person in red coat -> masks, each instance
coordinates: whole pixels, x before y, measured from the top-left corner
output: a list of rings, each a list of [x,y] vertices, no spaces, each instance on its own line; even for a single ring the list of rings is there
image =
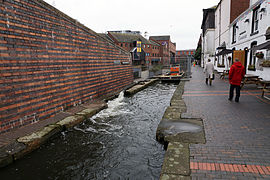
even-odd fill
[[[229,71],[229,81],[230,85],[229,100],[231,101],[233,99],[234,93],[234,89],[236,89],[236,93],[235,102],[239,102],[240,94],[240,89],[241,82],[244,77],[245,73],[245,69],[243,65],[239,61],[239,59],[235,59],[235,61],[231,67]]]

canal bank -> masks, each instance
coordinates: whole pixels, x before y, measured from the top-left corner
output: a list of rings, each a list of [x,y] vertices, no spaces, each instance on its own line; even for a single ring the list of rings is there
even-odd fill
[[[59,113],[55,116],[44,121],[22,127],[0,135],[0,168],[4,167],[23,157],[38,148],[43,144],[50,138],[61,132],[78,124],[101,111],[103,109],[107,107],[106,101],[97,101],[95,102],[91,102],[76,106],[66,111]]]
[[[186,113],[187,109],[186,105],[182,97],[184,90],[185,81],[181,81],[178,86],[173,95],[170,102],[170,106],[166,110],[158,126],[156,133],[156,139],[163,144],[166,150],[161,172],[160,177],[161,180],[186,180],[191,179],[190,162],[190,157],[189,144],[205,143],[205,137],[203,124],[202,119],[198,117],[194,117]]]

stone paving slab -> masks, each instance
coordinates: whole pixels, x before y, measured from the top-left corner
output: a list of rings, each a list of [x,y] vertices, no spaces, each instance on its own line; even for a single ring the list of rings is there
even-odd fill
[[[205,143],[205,136],[204,132],[203,123],[201,119],[181,119],[178,121],[171,121],[173,122],[169,128],[170,129],[168,134],[165,134],[165,136],[164,140],[168,142],[174,141],[186,143],[195,143],[193,144],[200,143]],[[169,134],[171,133],[169,132],[174,132],[175,131],[176,133]]]
[[[167,149],[164,160],[161,173],[161,177],[164,175],[162,174],[173,175],[188,176],[190,175],[189,158],[189,148],[187,143],[174,142],[170,142]]]

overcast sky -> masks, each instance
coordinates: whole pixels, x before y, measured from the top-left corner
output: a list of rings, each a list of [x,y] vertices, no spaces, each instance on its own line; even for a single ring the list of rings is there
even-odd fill
[[[146,31],[148,36],[163,35],[171,35],[171,42],[176,42],[177,46],[177,50],[190,49],[196,49],[201,31],[201,25],[203,14],[202,10],[218,4],[219,0],[137,0],[133,1],[129,0],[45,0],[45,1],[86,26],[98,33],[103,33],[112,30],[124,30],[141,31],[143,36]]]

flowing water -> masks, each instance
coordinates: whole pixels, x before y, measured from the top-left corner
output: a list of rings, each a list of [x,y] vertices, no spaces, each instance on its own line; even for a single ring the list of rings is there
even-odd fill
[[[124,97],[122,92],[117,99],[108,102],[108,108],[102,111],[88,120],[78,125],[72,129],[64,132],[52,139],[40,148],[27,156],[6,168],[0,170],[0,180],[9,180],[24,179],[28,180],[35,179],[54,179],[65,180],[70,179],[75,180],[79,179],[86,180],[94,179],[101,180],[105,179],[112,180],[124,179],[137,180],[150,180],[159,179],[162,164],[165,152],[162,145],[157,142],[155,138],[156,129],[161,119],[175,89],[177,85],[169,84],[156,84],[138,93],[131,97]]]

